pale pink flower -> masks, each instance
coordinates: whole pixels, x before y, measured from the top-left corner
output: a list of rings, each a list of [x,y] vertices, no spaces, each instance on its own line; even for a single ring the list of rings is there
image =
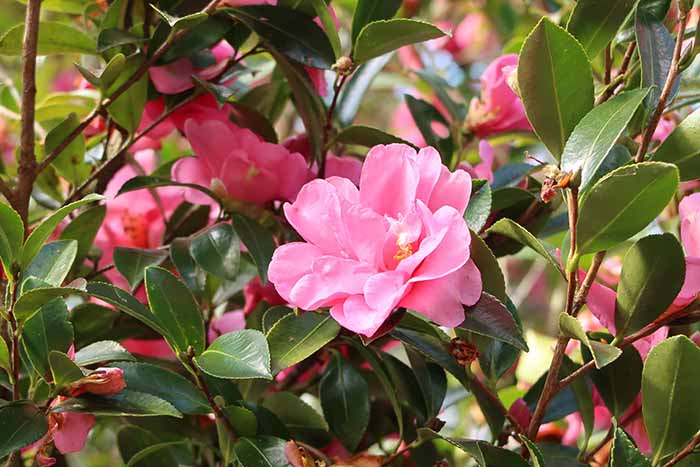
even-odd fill
[[[230,122],[208,121],[198,122],[192,118],[185,123],[185,134],[197,156],[178,160],[172,168],[172,178],[180,182],[193,183],[212,188],[225,198],[262,205],[275,200],[293,200],[301,187],[308,179],[309,173],[306,162],[301,154],[289,152],[284,146],[266,142],[250,130],[239,127]],[[185,198],[192,203],[211,203],[210,199],[201,193],[190,189],[185,189]]]
[[[460,168],[466,171],[474,178],[484,179],[491,183],[494,177],[493,170],[493,163],[495,159],[495,153],[493,147],[485,140],[481,140],[479,143],[479,155],[482,161],[473,166],[466,162],[460,163],[459,168]]]
[[[518,60],[517,54],[508,54],[500,57],[491,63],[481,76],[481,99],[473,98],[470,105],[468,120],[469,127],[473,133],[482,138],[489,135],[512,131],[531,131],[531,126],[526,117],[524,107],[520,99],[511,88],[508,82],[510,75],[516,71]]]
[[[222,335],[234,331],[244,329],[246,325],[245,316],[243,310],[237,310],[222,314],[220,317],[213,318],[210,322],[207,335],[209,344],[217,338]]]
[[[463,217],[471,193],[471,176],[460,169],[452,173],[442,164],[438,151],[427,147],[418,153],[408,145],[376,146],[370,150],[363,166],[359,190],[349,180],[337,177],[309,182],[301,190],[295,202],[284,206],[286,218],[306,242],[294,242],[280,246],[274,253],[268,274],[280,295],[292,305],[308,311],[330,306],[332,316],[345,328],[371,337],[396,307],[405,307],[420,312],[440,325],[457,326],[464,318],[463,305],[473,305],[481,295],[481,276],[469,255],[470,235]]]
[[[216,64],[203,68],[196,68],[191,59],[184,57],[166,65],[149,67],[148,71],[149,75],[156,89],[163,94],[178,94],[194,87],[192,77],[193,75],[202,80],[207,81],[217,76],[226,68],[228,61],[235,53],[233,48],[224,40],[212,47],[211,52],[216,60]]]

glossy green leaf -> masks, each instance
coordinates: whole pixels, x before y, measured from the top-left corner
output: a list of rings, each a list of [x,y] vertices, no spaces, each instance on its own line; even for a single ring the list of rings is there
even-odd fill
[[[688,181],[700,178],[700,109],[695,111],[683,120],[664,141],[652,155],[652,159],[656,161],[672,163],[678,166],[680,173],[680,181]]]
[[[660,235],[650,235],[639,240],[629,249],[625,255],[617,291],[615,318],[618,339],[640,330],[660,316],[673,302],[680,291],[685,278],[685,257],[681,245],[671,233]]]
[[[422,99],[415,98],[409,94],[405,94],[404,97],[406,104],[417,127],[428,145],[438,149],[444,162],[448,162],[454,150],[454,144],[451,137],[442,138],[434,131],[433,126],[435,124],[446,129],[450,128],[450,124],[436,107]]]
[[[278,141],[277,135],[271,122],[262,114],[257,110],[247,106],[238,102],[232,102],[231,97],[228,102],[231,109],[230,117],[238,126],[249,129],[262,137],[267,141],[276,144]]]
[[[675,193],[679,182],[678,169],[670,164],[655,162],[647,162],[629,166],[625,166],[611,172],[594,184],[581,202],[577,227],[577,251],[579,255],[605,250],[628,239],[643,229],[664,209]]]
[[[635,114],[637,109],[649,92],[649,89],[639,89],[632,91],[624,92],[614,97],[610,100],[596,107],[584,117],[574,129],[566,144],[561,160],[561,166],[562,170],[573,173],[581,170],[581,180],[579,191],[583,192],[596,181],[595,176],[606,157]]]
[[[130,133],[134,133],[137,129],[140,123],[144,108],[147,100],[148,84],[149,83],[148,74],[143,74],[141,77],[117,98],[107,106],[107,111],[114,121]],[[105,92],[105,95],[111,96],[137,72],[143,64],[143,60],[139,54],[128,59],[122,71],[118,77]]]
[[[563,29],[553,23],[548,18],[543,18],[526,39],[521,50],[517,73],[518,85],[527,116],[535,131],[554,157],[558,159],[561,155],[567,140],[576,125],[593,108],[594,94],[591,67],[585,52],[576,39]]]
[[[393,17],[401,6],[401,0],[385,0],[381,1],[371,0],[358,0],[353,16],[351,36],[354,43],[361,30],[368,24],[374,21],[389,19]]]
[[[337,336],[340,330],[338,323],[328,314],[322,314],[311,312],[306,312],[299,315],[290,314],[277,321],[267,334],[267,340],[269,344],[273,373],[277,373],[305,359],[321,348]]]
[[[83,377],[84,375],[82,371],[66,353],[53,350],[49,354],[49,358],[48,359],[54,384],[59,390],[65,387],[69,384]]]
[[[549,262],[557,271],[561,272],[561,267],[555,256],[554,248],[546,246],[531,233],[511,219],[505,218],[499,220],[490,227],[487,232],[503,235],[529,247]]]
[[[103,195],[95,194],[91,194],[78,201],[69,204],[53,212],[38,226],[31,233],[26,240],[22,252],[21,263],[25,268],[39,251],[48,238],[63,219],[76,209],[86,204],[104,199]]]
[[[532,462],[533,467],[544,467],[546,466],[543,455],[539,448],[538,448],[536,444],[523,435],[522,434],[518,436],[522,442],[527,449],[530,455]]]
[[[126,425],[121,428],[117,434],[117,443],[121,457],[126,463],[126,467],[165,467],[177,465],[177,456],[175,452],[169,448],[185,442],[181,440],[161,442],[158,436],[147,430],[136,425]]]
[[[501,466],[516,467],[529,467],[527,461],[514,452],[503,448],[497,447],[485,441],[449,437],[443,436],[427,428],[420,428],[418,431],[420,439],[428,439],[438,438],[446,441],[453,446],[468,454],[481,467]]]
[[[257,267],[260,278],[263,285],[267,283],[267,270],[276,246],[274,238],[271,233],[257,222],[245,216],[238,214],[232,216],[234,228],[251,256]]]
[[[444,36],[445,32],[430,23],[416,20],[401,19],[378,20],[366,24],[357,35],[353,48],[353,59],[355,63],[362,63],[385,54],[406,45],[422,42]]]
[[[611,453],[610,467],[651,467],[651,463],[649,459],[641,453],[627,433],[622,428],[618,427],[615,429]]]
[[[182,414],[170,403],[158,397],[126,388],[117,394],[106,396],[100,396],[87,394],[77,398],[68,399],[53,407],[51,411],[56,413],[71,412],[91,413],[100,416],[130,416],[139,417],[168,416],[182,419]]]
[[[75,363],[81,366],[88,366],[106,362],[123,360],[126,361],[132,361],[136,359],[120,344],[114,341],[105,340],[92,343],[82,348],[75,353],[74,359]]]
[[[39,308],[55,298],[71,295],[81,295],[85,293],[85,280],[79,279],[73,283],[69,284],[65,287],[44,287],[34,288],[22,294],[15,304],[14,308],[14,312],[16,319],[21,321],[30,319]],[[25,287],[28,282],[25,280]]]
[[[478,302],[474,305],[469,307],[465,307],[466,317],[463,323],[459,325],[459,328],[504,342],[524,351],[529,350],[521,331],[517,325],[513,317],[503,304],[495,297],[487,293],[483,292]]]
[[[616,417],[621,417],[634,401],[640,392],[643,363],[638,351],[632,346],[626,346],[617,360],[604,368],[591,372],[591,378],[599,394],[612,414]],[[590,360],[585,349],[583,352],[585,360]]]
[[[60,240],[76,240],[78,243],[77,254],[77,258],[82,258],[87,255],[92,245],[98,231],[101,226],[106,214],[106,205],[100,205],[86,209],[71,221],[62,231],[60,235]]]
[[[116,247],[113,254],[113,260],[115,268],[126,280],[133,291],[143,281],[145,269],[150,266],[159,266],[168,256],[167,251],[157,250],[147,250],[138,248]]]
[[[335,56],[332,45],[323,29],[313,22],[312,18],[296,10],[267,5],[255,5],[230,10],[233,15],[248,26],[279,52],[304,65],[319,68],[329,69],[335,63]]]
[[[196,263],[192,257],[189,250],[190,244],[190,240],[185,238],[175,238],[170,245],[170,259],[177,271],[179,276],[196,297],[200,297],[204,291],[207,276],[205,271],[200,267]]]
[[[176,186],[194,189],[203,193],[210,197],[213,201],[220,202],[219,198],[210,190],[199,185],[186,183],[181,183],[162,178],[150,176],[137,176],[127,181],[119,190],[117,196],[130,192],[140,190],[146,188],[154,188],[168,186]]]
[[[425,414],[428,419],[437,416],[441,409],[446,396],[447,386],[447,380],[445,372],[440,366],[432,362],[427,361],[421,354],[409,347],[406,347],[407,355],[419,386],[423,395],[423,399],[425,404]]]
[[[68,274],[72,266],[77,254],[77,241],[73,240],[61,240],[45,244],[34,259],[30,262],[23,274],[26,277],[36,277],[53,286],[59,286],[64,280]]]
[[[209,228],[192,238],[189,249],[192,257],[204,270],[218,277],[230,280],[235,279],[239,269],[240,255],[240,242],[235,230],[229,223],[219,223]]]
[[[306,433],[310,433],[329,430],[328,425],[322,416],[313,408],[298,397],[290,392],[274,392],[265,398],[262,405],[278,417],[286,426],[290,431],[293,436],[302,436]]]
[[[86,148],[84,135],[81,133],[69,143],[67,147],[56,157],[52,164],[62,176],[74,185],[78,185],[89,176],[91,169],[84,161]],[[67,118],[52,129],[46,136],[44,149],[46,154],[50,153],[70,134],[80,125],[80,120],[75,113],[70,113]]]
[[[700,428],[700,401],[696,396],[700,391],[700,380],[696,377],[697,369],[700,365],[700,349],[685,336],[680,335],[667,339],[653,348],[646,359],[642,376],[642,405],[644,421],[653,452],[653,465],[658,465],[661,459],[684,446]]]
[[[506,292],[505,279],[496,258],[492,252],[481,237],[473,231],[470,231],[471,235],[470,250],[470,259],[473,260],[481,274],[483,291],[492,295],[502,301],[506,301]]]
[[[51,301],[42,306],[36,314],[25,322],[22,332],[22,345],[34,368],[41,377],[50,374],[49,355],[52,350],[67,352],[73,342],[74,333],[69,317],[68,309],[64,301],[59,298]]]
[[[239,462],[245,467],[289,467],[291,466],[285,454],[285,449],[286,441],[279,438],[268,436],[260,436],[256,437],[243,437],[238,440],[234,446],[235,454]]]
[[[324,0],[306,0],[311,3],[318,19],[319,19],[323,27],[323,29],[330,43],[336,58],[340,57],[342,54],[341,43],[335,21],[334,17]]]
[[[0,203],[0,260],[4,269],[6,277],[12,277],[12,262],[19,256],[21,256],[22,244],[24,237],[24,227],[19,214],[6,204]]]
[[[559,318],[559,327],[561,331],[565,336],[579,340],[582,344],[586,346],[591,353],[597,369],[600,369],[612,363],[621,356],[622,350],[614,346],[589,339],[589,338],[580,322],[574,317],[562,311]]]
[[[480,232],[485,225],[491,212],[492,197],[490,184],[485,180],[476,179],[472,181],[472,193],[466,210],[464,216],[466,222],[469,228],[475,232]]]
[[[19,449],[27,446],[39,440],[48,430],[47,419],[43,411],[29,401],[12,402],[0,407],[0,459]]]
[[[180,375],[164,368],[152,364],[137,362],[120,362],[111,364],[108,366],[122,369],[126,384],[129,389],[158,397],[171,403],[176,409],[185,414],[210,414],[212,410],[202,391],[195,386],[192,382]]]
[[[258,431],[258,422],[254,412],[249,409],[235,405],[231,405],[223,408],[222,410],[225,417],[229,420],[233,427],[235,432],[238,436],[255,436]]]
[[[49,21],[41,21],[39,27],[37,54],[42,55],[67,54],[72,53],[96,55],[96,42],[80,30],[64,23]],[[24,34],[24,24],[19,24],[8,29],[0,39],[0,55],[8,55],[17,56],[21,54],[22,48],[22,41]]]
[[[145,276],[145,287],[150,307],[158,322],[168,333],[164,336],[175,352],[187,352],[188,347],[192,346],[197,355],[204,351],[205,343],[204,321],[199,307],[191,293],[181,281],[167,270],[153,266],[146,269]]]
[[[12,367],[11,369],[10,353],[6,342],[4,338],[0,338],[0,368],[1,368],[7,371],[8,375],[10,374]]]
[[[671,0],[639,0],[638,11],[643,11],[648,14],[661,21],[666,18],[671,4]]]
[[[353,125],[341,130],[336,137],[334,141],[341,143],[354,145],[358,145],[371,148],[376,145],[383,144],[392,144],[394,143],[405,144],[413,146],[413,144],[402,139],[384,132],[376,128],[360,125]]]
[[[647,87],[653,87],[647,101],[647,107],[652,108],[657,106],[670,69],[675,44],[675,40],[661,20],[656,18],[642,9],[637,9],[635,28],[642,72],[642,86]],[[679,88],[680,80],[678,79],[674,84],[667,103],[671,103]]]
[[[191,28],[203,22],[207,17],[207,13],[201,12],[194,13],[180,17],[173,16],[157,8],[153,5],[150,5],[158,14],[162,18],[166,21],[171,28],[173,32],[175,32],[181,29]]]
[[[581,44],[592,61],[612,40],[637,2],[633,0],[578,0],[567,24],[567,29]]]
[[[270,371],[270,352],[264,335],[258,331],[249,329],[226,333],[220,336],[201,355],[196,358],[196,362],[199,368],[206,373],[213,376],[226,379],[247,379],[256,378],[271,379],[272,375]]]
[[[332,432],[336,435],[350,452],[354,452],[364,434],[369,422],[370,414],[369,388],[367,383],[360,373],[348,362],[335,353],[321,380],[319,388],[319,395],[323,412]]]

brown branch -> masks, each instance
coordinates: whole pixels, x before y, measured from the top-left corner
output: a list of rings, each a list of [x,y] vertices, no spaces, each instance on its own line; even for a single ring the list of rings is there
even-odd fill
[[[36,85],[36,60],[38,41],[39,23],[41,0],[29,0],[26,10],[22,54],[22,91],[21,114],[20,158],[18,170],[18,183],[15,194],[9,200],[20,216],[25,226],[25,234],[28,234],[27,226],[29,202],[36,174],[35,137],[34,129],[35,115]]]
[[[674,84],[679,73],[679,65],[681,56],[683,40],[688,20],[687,13],[683,12],[680,17],[679,28],[674,49],[671,66],[664,85],[659,101],[643,136],[642,142],[635,157],[635,162],[639,163],[643,161],[652,139],[653,135],[664,112],[668,100],[673,89]]]
[[[606,251],[601,251],[596,254],[588,271],[575,296],[571,315],[576,316],[585,303],[591,287],[596,278],[600,267],[606,255]]]
[[[328,142],[330,131],[333,125],[332,120],[338,101],[341,90],[350,74],[339,74],[334,85],[334,94],[326,116],[326,120],[323,128],[322,143],[322,151],[321,158],[318,164],[318,178],[324,178],[325,176],[326,154],[327,150],[326,146]]]
[[[608,85],[602,94],[596,99],[596,106],[606,101],[612,97],[620,84],[623,83],[636,47],[636,43],[632,42],[627,48],[619,70],[615,77]]]
[[[605,49],[605,65],[604,84],[610,84],[612,76],[612,63],[613,59],[612,54],[612,49],[610,44],[608,44]]]
[[[682,460],[692,453],[696,447],[700,444],[700,432],[698,432],[691,440],[684,449],[677,453],[673,458],[663,465],[663,467],[671,467],[677,464]]]

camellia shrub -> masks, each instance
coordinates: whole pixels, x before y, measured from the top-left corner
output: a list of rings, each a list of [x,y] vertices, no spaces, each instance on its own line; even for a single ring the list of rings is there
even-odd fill
[[[0,47],[0,387],[0,461],[4,466],[263,467],[664,467],[700,466],[700,109],[700,32],[694,0],[75,0],[1,0]]]

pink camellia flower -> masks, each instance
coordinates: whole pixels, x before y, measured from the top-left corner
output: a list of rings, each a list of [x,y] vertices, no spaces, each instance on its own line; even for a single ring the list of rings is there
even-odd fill
[[[210,343],[220,336],[233,331],[244,329],[246,324],[244,311],[240,310],[228,312],[217,318],[213,318],[210,322],[207,336]]]
[[[359,186],[362,165],[362,161],[352,156],[346,156],[340,157],[328,152],[326,156],[325,179],[334,176],[347,178],[353,182],[356,186]],[[304,133],[287,139],[281,144],[291,152],[297,152],[303,155],[309,162],[311,158],[310,145],[307,135]],[[312,167],[310,176],[316,177],[319,169],[315,163]]]
[[[482,138],[489,135],[511,131],[531,131],[531,126],[526,117],[524,107],[520,99],[511,88],[508,82],[509,76],[514,73],[517,67],[518,58],[517,54],[508,54],[500,57],[490,64],[481,76],[481,99],[473,98],[470,105],[468,120],[468,125],[473,133]]]
[[[108,395],[120,393],[126,387],[126,383],[123,376],[123,371],[119,368],[98,368],[82,378],[72,383],[66,387],[66,391],[74,398],[86,393],[101,395]]]
[[[369,151],[363,166],[359,190],[349,180],[337,177],[313,180],[302,188],[295,202],[284,206],[286,218],[305,241],[283,244],[274,253],[268,274],[280,295],[291,304],[305,310],[330,307],[332,316],[345,328],[367,336],[374,335],[396,307],[415,309],[442,326],[457,326],[464,318],[463,305],[473,305],[479,299],[482,287],[480,274],[470,257],[470,235],[463,217],[471,193],[471,176],[461,169],[452,173],[442,164],[438,151],[427,147],[418,153],[407,144],[377,145]]]
[[[148,69],[149,75],[156,89],[163,94],[177,94],[192,88],[194,85],[192,79],[193,75],[203,80],[209,80],[220,74],[226,67],[230,58],[234,56],[234,50],[226,41],[222,40],[210,50],[216,60],[216,64],[201,68],[196,68],[190,59],[186,57],[180,58],[172,63],[160,66],[153,66]]]
[[[489,183],[493,182],[494,175],[493,172],[493,163],[495,159],[495,153],[493,147],[485,140],[481,140],[479,143],[479,155],[482,161],[475,165],[472,166],[466,162],[461,163],[458,167],[468,172],[474,178],[486,179]]]
[[[151,129],[140,138],[128,151],[135,153],[147,149],[161,149],[161,140],[174,131],[175,127],[171,118],[167,118]],[[138,129],[139,134],[143,132],[166,111],[166,105],[163,97],[146,103]]]
[[[656,141],[660,143],[662,142],[672,133],[676,126],[676,122],[672,119],[667,117],[663,117],[659,122],[652,136],[652,140]]]
[[[212,121],[199,122],[191,119],[185,123],[185,134],[197,157],[184,158],[177,161],[172,168],[172,177],[179,182],[195,183],[212,189],[227,199],[248,202],[261,205],[276,200],[293,200],[301,187],[308,179],[309,171],[304,157],[298,153],[290,153],[284,146],[266,142],[250,130],[239,127],[230,122]],[[194,190],[186,189],[185,198],[192,203],[211,203],[210,199],[201,193]]]

